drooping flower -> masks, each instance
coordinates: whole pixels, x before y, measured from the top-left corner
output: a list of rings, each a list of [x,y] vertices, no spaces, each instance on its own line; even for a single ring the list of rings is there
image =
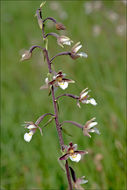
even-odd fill
[[[29,132],[24,134],[24,139],[26,142],[30,142],[34,133],[35,133],[37,128],[39,128],[41,134],[42,136],[42,131],[40,127],[32,122],[25,122],[26,126],[24,127],[26,128],[30,131]]]
[[[27,60],[31,58],[32,54],[29,50],[27,50],[22,54],[22,58],[19,60],[22,61]]]
[[[68,37],[61,35],[63,36],[58,36],[57,39],[58,46],[59,44],[61,47],[65,47],[62,45],[69,45],[70,46],[72,42],[73,44],[73,41]]]
[[[83,46],[79,43],[81,42],[76,43],[73,47],[72,47],[70,56],[71,56],[72,59],[77,59],[78,57],[82,57],[86,58],[89,56],[84,52],[79,52],[78,54],[79,49]]]
[[[63,156],[58,159],[61,160],[67,160],[69,157],[72,161],[77,162],[79,162],[81,160],[81,156],[88,153],[89,152],[82,150],[84,151],[80,150],[78,152],[77,148],[77,144],[73,144],[72,141],[66,149],[66,152]]]
[[[91,104],[95,106],[97,105],[97,103],[94,98],[89,98],[88,92],[89,94],[90,90],[89,91],[87,87],[86,89],[85,89],[80,93],[79,100],[77,103],[77,104],[80,108],[80,103],[78,102],[80,102],[84,104]]]
[[[52,85],[55,87],[59,87],[58,86],[62,89],[65,90],[68,86],[69,83],[73,83],[76,82],[70,79],[65,78],[65,74],[62,73],[62,71],[60,71],[55,75],[53,76],[53,80],[47,84]]]
[[[95,122],[95,119],[97,118],[92,118],[91,120],[87,121],[85,125],[83,127],[83,133],[86,137],[87,136],[91,138],[91,135],[88,133],[93,133],[100,134],[99,130],[95,127],[93,126],[95,126],[99,123]]]

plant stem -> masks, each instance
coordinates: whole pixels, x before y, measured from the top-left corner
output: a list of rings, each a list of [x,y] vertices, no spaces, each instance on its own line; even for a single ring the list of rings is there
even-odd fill
[[[62,134],[61,128],[58,120],[58,114],[57,103],[55,99],[54,89],[53,85],[51,89],[53,103],[54,107],[55,117],[56,126],[58,134],[61,147],[62,150],[64,150],[64,144]]]
[[[65,165],[67,177],[70,190],[72,190],[72,186],[70,174],[69,170],[68,161],[66,159],[66,164]]]
[[[45,38],[50,35],[55,37],[58,38],[60,36],[58,34],[51,32],[52,33],[48,33],[43,37]]]
[[[50,20],[54,22],[55,23],[57,23],[55,19],[51,17],[47,17],[47,18],[43,20],[43,24],[46,20]]]
[[[72,53],[68,52],[62,52],[55,55],[55,56],[51,58],[50,63],[58,56],[65,55],[70,55]]]
[[[55,115],[55,119],[56,127],[58,134],[60,144],[61,148],[61,150],[64,150],[64,143],[62,135],[61,126],[58,119],[58,113],[57,102],[55,98],[54,88],[52,85],[51,91],[53,103]],[[70,176],[68,163],[66,160],[65,169],[66,167],[66,172],[68,181],[69,189],[72,190],[72,184]],[[49,73],[52,73],[52,70],[50,61],[48,56],[48,52],[45,48],[44,51],[47,62],[49,71]]]
[[[80,124],[76,122],[72,121],[64,121],[60,124],[61,126],[65,123],[70,123],[78,127],[79,128],[83,129],[83,125]]]
[[[79,99],[79,96],[78,96],[71,94],[63,94],[61,95],[57,97],[56,96],[56,100],[57,100],[61,97],[65,96],[70,97],[74,99]]]
[[[54,116],[54,114],[49,113],[45,113],[47,114],[44,114],[38,118],[36,122],[34,123],[37,125],[39,125],[41,121],[42,121],[45,116],[49,115]]]

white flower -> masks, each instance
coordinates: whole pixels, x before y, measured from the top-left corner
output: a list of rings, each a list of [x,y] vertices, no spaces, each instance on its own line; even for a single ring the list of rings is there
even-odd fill
[[[58,82],[59,87],[64,90],[68,87],[68,82],[61,81],[63,82]]]
[[[94,98],[90,98],[89,100],[89,95],[87,94],[91,91],[87,89],[89,88],[84,89],[80,94],[79,99],[80,103],[81,102],[84,104],[89,104],[89,103],[95,106],[97,105],[97,103]],[[77,105],[80,107],[79,101]]]
[[[30,133],[25,133],[24,135],[24,139],[26,142],[30,142],[34,133],[33,131],[28,132]]]
[[[81,42],[77,42],[72,48],[71,51],[71,55],[69,55],[73,58],[71,59],[77,59],[79,57],[83,57],[87,58],[88,56],[85,52],[81,52],[77,53],[82,46],[80,43]]]
[[[90,133],[95,133],[100,135],[100,134],[99,130],[95,127],[93,126],[95,126],[99,123],[95,122],[95,119],[97,118],[92,118],[91,120],[87,121],[83,128],[83,132],[85,136],[87,136],[91,138],[91,135],[88,133],[92,132]]]
[[[70,156],[69,156],[71,160],[75,162],[79,162],[81,159],[81,155],[79,154],[74,154]]]
[[[63,73],[61,72],[63,71],[59,71],[59,72],[54,75],[56,76],[53,76],[53,80],[49,82],[49,85],[54,85],[55,88],[59,86],[60,88],[64,90],[68,87],[69,83],[73,83],[76,82],[70,79],[65,78],[65,75],[67,74]]]

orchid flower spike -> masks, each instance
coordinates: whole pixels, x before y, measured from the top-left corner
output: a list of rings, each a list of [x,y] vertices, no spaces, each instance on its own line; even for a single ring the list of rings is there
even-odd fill
[[[69,38],[65,36],[61,35],[63,36],[58,36],[57,39],[58,46],[59,44],[63,49],[64,46],[62,45],[69,45],[70,46],[72,42],[73,44],[73,41]]]
[[[91,138],[91,135],[88,133],[93,133],[100,134],[99,130],[95,127],[93,126],[95,126],[99,123],[95,122],[95,119],[97,118],[92,118],[91,120],[87,121],[85,125],[83,127],[83,133],[86,137],[87,136]]]
[[[39,128],[39,129],[41,133],[42,136],[42,132],[41,128],[32,122],[25,122],[26,126],[24,127],[26,128],[30,131],[29,132],[24,134],[24,139],[26,142],[30,142],[34,133],[35,133],[37,128]]]
[[[89,94],[90,90],[89,91],[87,87],[86,89],[85,89],[80,93],[79,100],[77,104],[80,108],[80,103],[79,102],[83,103],[84,104],[91,104],[95,106],[97,105],[97,103],[94,98],[89,98],[88,92]]]
[[[89,56],[84,52],[79,52],[78,54],[79,49],[83,46],[79,43],[81,42],[76,43],[73,47],[72,47],[70,56],[71,56],[72,59],[77,59],[78,57],[82,57],[86,58]]]
[[[67,148],[66,152],[63,156],[58,159],[61,160],[67,160],[69,157],[72,161],[77,162],[79,162],[81,160],[81,156],[88,153],[89,152],[82,150],[84,151],[80,150],[78,152],[77,148],[77,144],[73,144],[72,141]]]

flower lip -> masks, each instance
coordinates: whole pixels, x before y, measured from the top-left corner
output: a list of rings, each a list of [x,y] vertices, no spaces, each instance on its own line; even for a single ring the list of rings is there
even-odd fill
[[[78,162],[81,160],[81,155],[79,154],[74,154],[68,157],[73,161]]]
[[[34,133],[31,131],[29,133],[25,133],[24,135],[24,139],[26,142],[30,142]]]

